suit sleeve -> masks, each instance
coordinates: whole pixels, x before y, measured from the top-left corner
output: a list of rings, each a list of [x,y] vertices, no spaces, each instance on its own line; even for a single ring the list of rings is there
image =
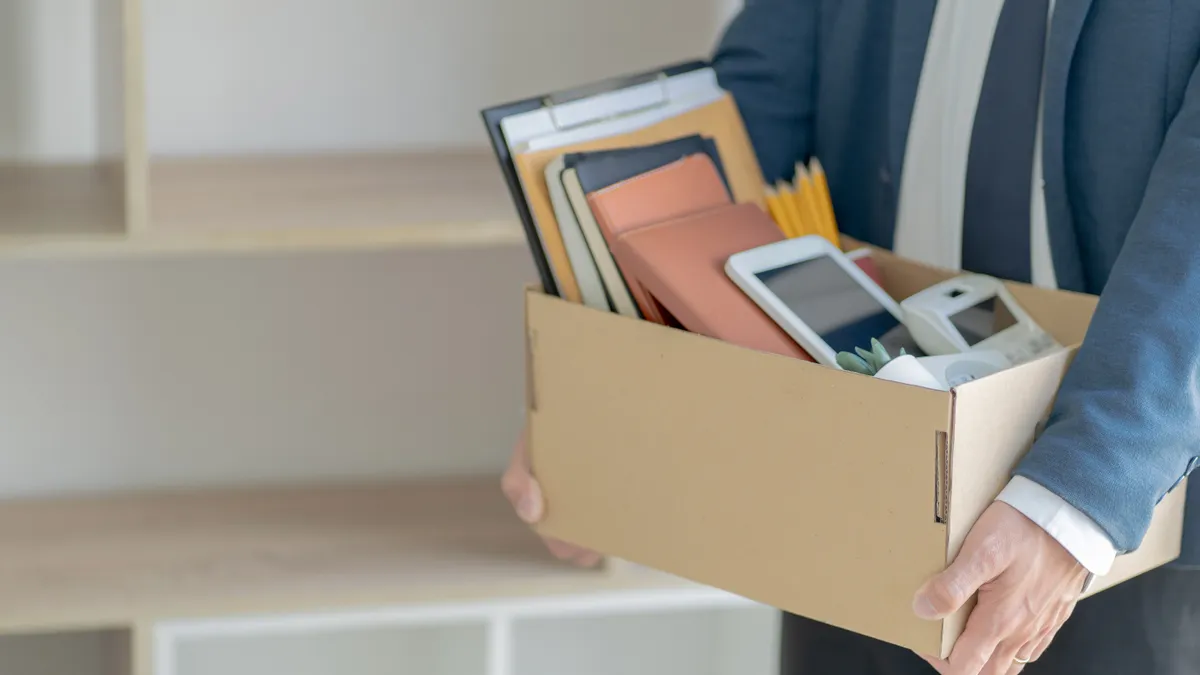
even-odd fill
[[[1200,73],[1198,69],[1192,76],[1182,109],[1171,123],[1148,184],[1141,207],[1100,298],[1087,335],[1062,384],[1048,424],[1016,471],[1060,496],[1094,520],[1106,532],[1119,552],[1129,552],[1141,545],[1157,503],[1200,462],[1200,154]]]
[[[792,176],[795,162],[805,159],[811,153],[813,129],[817,40],[817,0],[746,0],[742,9],[727,27],[715,51],[712,62],[721,86],[732,94],[742,115],[765,177],[770,182]]]

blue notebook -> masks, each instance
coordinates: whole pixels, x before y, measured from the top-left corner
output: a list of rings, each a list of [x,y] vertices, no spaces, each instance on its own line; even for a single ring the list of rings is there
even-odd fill
[[[714,139],[699,135],[692,135],[657,144],[581,153],[564,154],[564,169],[575,169],[581,187],[585,193],[591,193],[659,168],[694,154],[705,153],[711,158],[728,191],[729,185]]]

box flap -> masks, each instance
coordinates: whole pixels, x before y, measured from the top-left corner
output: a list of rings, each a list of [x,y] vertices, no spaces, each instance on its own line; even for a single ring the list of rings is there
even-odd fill
[[[1075,352],[1071,349],[969,383],[955,390],[953,425],[951,433],[951,487],[947,563],[957,555],[970,529],[1007,483],[1014,469],[1033,444],[1038,428],[1048,417],[1060,384]],[[1093,593],[1178,557],[1182,538],[1183,491],[1179,490],[1160,505],[1145,542],[1139,551],[1121,558],[1110,574],[1096,583]],[[962,633],[970,609],[970,605],[944,622],[943,656]],[[1051,303],[1038,292],[1018,297],[1022,303],[1032,299],[1039,309],[1050,308]],[[1077,321],[1085,303],[1068,302],[1055,309],[1065,313],[1075,313]]]
[[[1063,345],[1074,346],[1082,342],[1098,300],[1098,296],[1058,290],[1045,289],[1026,284],[1007,282],[1006,287],[1032,318]],[[935,284],[954,277],[960,273],[930,266],[900,257],[886,250],[870,246],[843,236],[843,246],[848,250],[868,247],[883,277],[882,285],[894,299],[900,301]]]
[[[881,286],[898,302],[903,300],[929,287],[958,275],[958,273],[936,268],[899,257],[887,251],[873,248],[871,256],[880,270],[883,280]]]
[[[951,432],[951,494],[948,518],[947,563],[955,558],[974,523],[1007,483],[1014,468],[1032,444],[1039,423],[1046,418],[1059,384],[1073,354],[1073,350],[1065,350],[1054,355],[971,382],[956,389],[954,403],[954,423]],[[971,605],[945,621],[944,649],[948,651],[962,631]]]
[[[1108,575],[1096,579],[1087,597],[1175,560],[1181,555],[1187,491],[1187,478],[1158,504],[1149,528],[1138,551],[1118,557]]]
[[[530,413],[530,457],[547,499],[547,514],[541,532],[870,636],[927,652],[939,650],[942,625],[918,620],[910,609],[913,591],[945,565],[946,524],[936,521],[938,437],[949,429],[950,394],[886,382],[780,356],[751,351],[689,333],[594,310],[530,292],[527,310],[535,410]]]
[[[1061,344],[1071,346],[1079,345],[1083,340],[1099,299],[1097,296],[1064,291],[1045,289],[1019,283],[1006,283],[1007,287],[1015,299],[1044,330],[1052,335]]]

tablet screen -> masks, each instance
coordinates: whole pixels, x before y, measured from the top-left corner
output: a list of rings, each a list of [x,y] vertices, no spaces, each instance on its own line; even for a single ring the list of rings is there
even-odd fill
[[[870,348],[872,338],[877,338],[894,358],[902,348],[909,354],[924,356],[905,327],[882,305],[835,261],[827,255],[757,273],[756,277],[799,318],[824,340],[835,353],[845,351],[854,352],[855,347]]]

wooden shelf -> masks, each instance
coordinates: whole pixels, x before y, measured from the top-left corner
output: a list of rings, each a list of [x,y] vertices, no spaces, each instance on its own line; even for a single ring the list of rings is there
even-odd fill
[[[96,167],[0,168],[0,255],[7,257],[227,252],[269,250],[318,250],[525,245],[525,237],[493,155],[487,151],[159,160],[151,168],[149,216],[144,228],[127,233],[122,205],[120,176]]]
[[[485,479],[361,486],[247,489],[6,502],[0,505],[0,540],[5,543],[0,565],[0,631],[61,630],[131,625],[151,619],[306,611],[428,601],[576,591],[582,589],[671,584],[655,574],[627,574],[627,580],[605,569],[581,570],[552,559],[540,542],[513,514],[492,476]]]
[[[119,235],[124,231],[123,184],[119,166],[113,165],[2,165],[0,169],[0,238],[36,238],[59,239]]]
[[[169,160],[157,159],[150,164],[150,230],[164,234],[184,234],[327,229],[364,230],[440,224],[449,225],[512,222],[516,216],[493,154],[481,151],[450,151],[446,152]]]

